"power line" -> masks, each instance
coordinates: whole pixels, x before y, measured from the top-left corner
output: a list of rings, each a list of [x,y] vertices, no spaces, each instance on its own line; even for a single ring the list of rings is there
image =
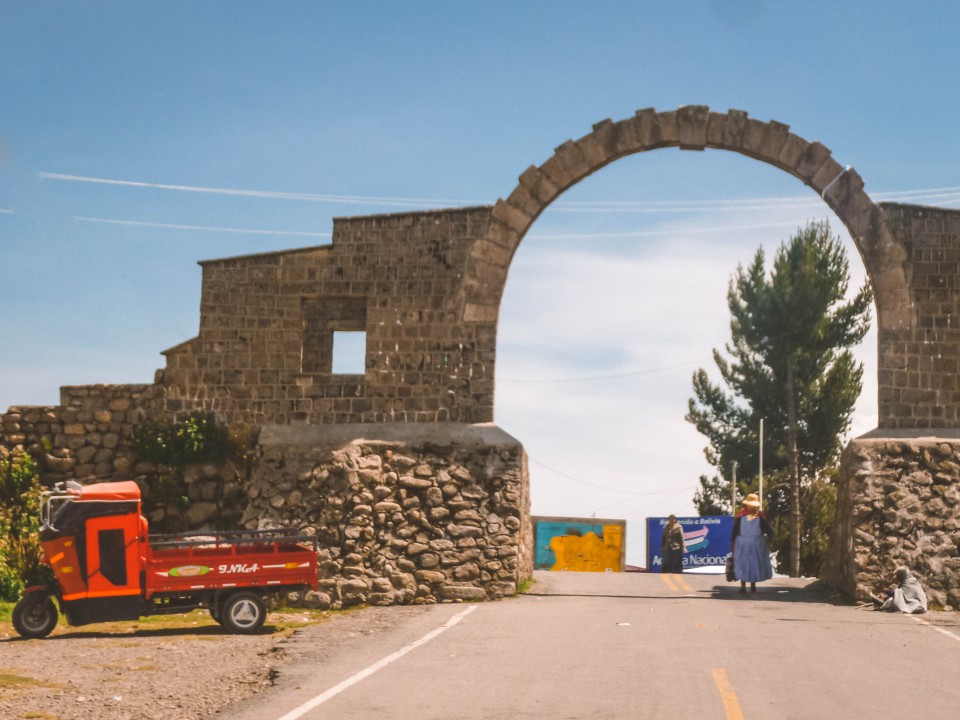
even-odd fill
[[[734,225],[707,227],[689,227],[658,230],[615,232],[611,233],[596,232],[584,233],[531,233],[527,238],[538,239],[583,239],[600,238],[605,239],[686,235],[770,228],[794,226],[806,220],[791,220],[778,222],[741,225]]]
[[[628,499],[633,500],[660,495],[672,491],[677,485],[661,490],[656,491],[640,492],[608,487],[588,482],[557,470],[538,461],[528,456],[529,461],[555,474],[580,484],[598,489],[636,496]]]
[[[563,378],[535,378],[531,379],[497,378],[497,382],[530,383],[557,383],[590,382],[603,380],[616,379],[655,373],[701,363],[708,361],[713,357],[706,357],[655,368],[648,368],[621,373],[604,375]]]

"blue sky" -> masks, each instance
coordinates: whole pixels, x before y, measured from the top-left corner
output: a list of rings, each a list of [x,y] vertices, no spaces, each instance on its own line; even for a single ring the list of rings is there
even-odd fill
[[[520,173],[605,118],[619,120],[646,106],[666,111],[688,103],[746,110],[756,119],[782,121],[807,140],[819,140],[860,173],[873,197],[955,207],[960,200],[956,31],[960,10],[955,3],[831,2],[780,3],[761,0],[692,0],[686,3],[458,2],[43,2],[7,0],[0,7],[0,292],[4,326],[0,347],[0,406],[56,403],[60,384],[151,381],[164,350],[197,334],[201,259],[328,242],[333,217],[494,202],[512,191]],[[642,519],[648,515],[690,514],[697,476],[705,470],[701,438],[683,421],[692,375],[727,338],[726,285],[732,272],[762,245],[770,251],[806,220],[833,216],[812,191],[778,170],[724,151],[683,152],[671,148],[620,160],[569,191],[537,221],[515,257],[501,311],[496,422],[528,447],[535,513],[626,517],[630,522],[629,559],[643,562]],[[854,421],[854,434],[876,423],[875,338],[859,351],[867,367],[867,384]],[[848,239],[853,272],[862,279],[863,269]]]

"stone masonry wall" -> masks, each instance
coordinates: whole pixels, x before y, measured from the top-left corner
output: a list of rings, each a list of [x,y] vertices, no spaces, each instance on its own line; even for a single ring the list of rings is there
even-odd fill
[[[67,386],[61,388],[61,404],[57,406],[14,406],[0,416],[0,446],[8,451],[19,446],[27,450],[36,460],[45,484],[63,480],[104,481],[129,478],[134,471],[134,462],[131,447],[132,429],[150,415],[162,394],[162,387],[145,385],[109,385]]]
[[[517,593],[518,584],[532,573],[532,536],[525,452],[519,443],[495,427],[459,426],[452,433],[376,433],[372,436],[340,431],[333,436],[324,432],[263,433],[263,456],[246,489],[250,502],[243,519],[247,528],[296,527],[320,537],[320,593],[310,592],[301,600],[312,606],[338,608],[365,602],[382,605],[499,598]],[[381,436],[377,439],[343,439]]]
[[[389,215],[335,219],[332,245],[203,262],[199,336],[166,351],[167,365],[159,377],[166,390],[164,409],[176,418],[197,409],[213,410],[229,424],[310,424],[475,421],[474,408],[492,405],[493,377],[484,371],[484,363],[492,369],[496,336],[477,339],[473,330],[463,325],[457,300],[470,243],[487,231],[490,207]],[[366,367],[362,376],[331,373],[332,334],[336,329],[366,332]]]
[[[890,227],[904,250],[915,323],[910,327],[878,329],[879,428],[960,428],[960,210],[886,203],[881,203]]]
[[[860,438],[851,442],[843,454],[833,541],[824,575],[825,582],[853,599],[868,600],[870,593],[879,594],[892,583],[896,566],[907,565],[920,580],[932,604],[960,609],[960,438],[947,440],[932,438],[896,439],[883,438],[869,439]]]

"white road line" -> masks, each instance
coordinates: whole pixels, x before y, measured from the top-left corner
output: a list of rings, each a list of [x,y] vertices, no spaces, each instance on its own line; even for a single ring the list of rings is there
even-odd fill
[[[956,641],[960,642],[960,636],[943,628],[932,625],[930,622],[915,616],[910,616],[911,619],[936,631]]]
[[[295,720],[329,700],[348,688],[366,678],[415,649],[435,638],[446,630],[456,625],[469,614],[477,609],[479,605],[472,605],[450,619],[446,623],[428,633],[419,639],[377,662],[371,665],[284,715],[277,720]]]

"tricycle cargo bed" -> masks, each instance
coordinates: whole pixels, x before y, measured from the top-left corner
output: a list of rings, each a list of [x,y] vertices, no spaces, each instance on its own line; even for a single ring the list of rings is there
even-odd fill
[[[150,550],[146,559],[146,596],[163,593],[237,587],[279,587],[300,586],[317,587],[316,556],[316,536],[299,535],[294,529],[153,535],[149,539]]]

